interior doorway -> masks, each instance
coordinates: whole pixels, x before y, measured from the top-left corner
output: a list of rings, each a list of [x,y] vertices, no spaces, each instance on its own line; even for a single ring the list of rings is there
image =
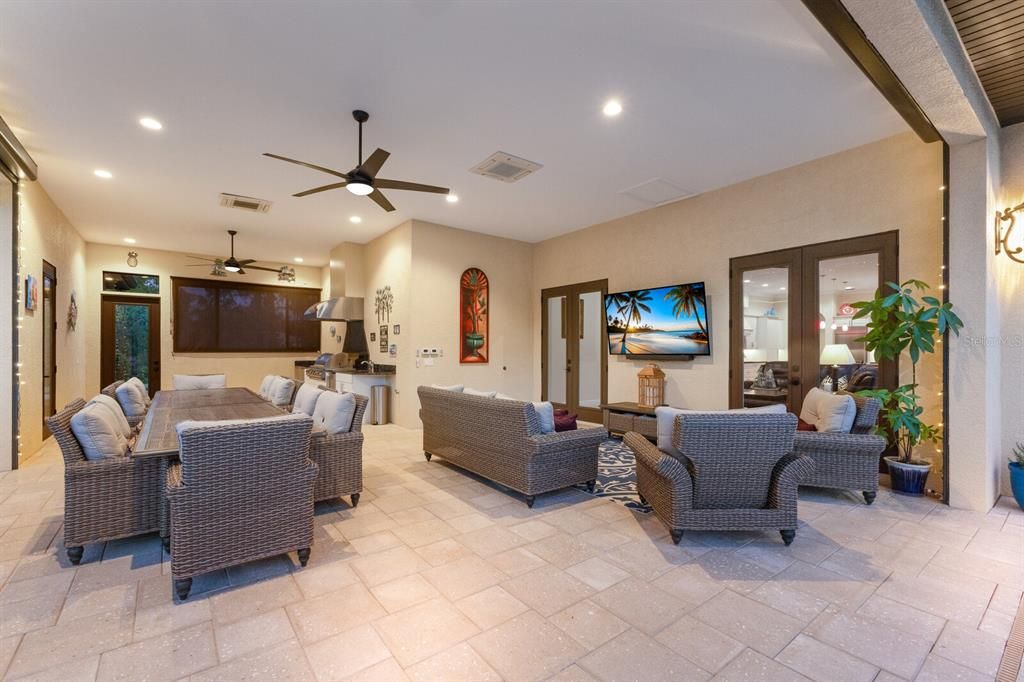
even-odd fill
[[[101,321],[101,385],[107,385],[117,380],[125,380],[134,376],[139,378],[146,386],[151,397],[160,389],[160,304],[158,298],[105,295],[102,300]]]
[[[607,401],[607,333],[604,315],[604,297],[607,293],[607,279],[544,289],[542,293],[542,399],[553,403],[555,407],[575,413],[583,420],[598,423],[602,421],[601,405]]]
[[[46,423],[46,418],[56,413],[56,389],[57,381],[56,344],[56,332],[57,328],[56,307],[57,272],[53,265],[43,259],[42,270],[42,389],[42,423],[43,437],[48,438],[51,434]]]

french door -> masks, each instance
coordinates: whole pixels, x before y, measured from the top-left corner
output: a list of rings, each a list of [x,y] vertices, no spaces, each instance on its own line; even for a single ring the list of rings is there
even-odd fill
[[[158,298],[107,295],[102,298],[101,321],[101,385],[107,385],[117,380],[125,380],[135,375],[145,384],[151,397],[160,387],[160,304]]]
[[[884,233],[735,258],[730,260],[730,407],[752,407],[781,403],[798,415],[805,395],[814,387],[834,391],[896,386],[898,371],[896,361],[877,361],[857,339],[865,333],[864,320],[854,320],[853,302],[870,299],[886,281],[898,281],[898,232]]]
[[[56,352],[56,339],[57,321],[56,317],[57,283],[56,268],[43,259],[42,302],[42,403],[43,437],[47,439],[51,435],[46,423],[46,418],[56,413],[56,381],[57,375]]]
[[[546,289],[542,291],[542,399],[552,402],[555,406],[577,414],[581,420],[599,423],[603,420],[601,406],[607,400],[607,355],[606,326],[604,316],[604,297],[607,292],[607,279]]]

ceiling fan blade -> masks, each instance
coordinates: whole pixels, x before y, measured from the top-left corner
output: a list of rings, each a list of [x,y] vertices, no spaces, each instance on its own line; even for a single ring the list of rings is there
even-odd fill
[[[374,189],[374,191],[367,196],[371,199],[387,212],[391,212],[395,210],[394,206],[388,200],[378,189]]]
[[[300,192],[292,195],[294,197],[304,197],[312,194],[344,187],[348,184],[346,180],[345,182],[335,183],[322,186]]]
[[[271,268],[259,266],[249,265],[248,268],[252,270],[258,270],[270,272],[279,273],[281,268]]]
[[[377,148],[358,168],[359,171],[373,177],[377,174],[382,166],[391,154],[381,148]]]
[[[378,188],[396,189],[423,192],[446,194],[451,193],[449,188],[396,180],[380,179],[374,179],[374,186]]]
[[[193,258],[198,260],[202,260],[208,262],[215,262],[218,260],[223,260],[221,259],[214,259],[203,257],[186,254],[188,258]]]
[[[347,175],[345,173],[309,163],[270,153],[264,153],[264,156],[303,166],[323,172],[338,177],[347,179]]]
[[[246,259],[238,261],[239,265],[244,266],[256,262],[256,259]]]
[[[241,275],[245,275],[247,273],[246,272],[243,268],[239,268],[236,272],[235,270],[235,274]]]

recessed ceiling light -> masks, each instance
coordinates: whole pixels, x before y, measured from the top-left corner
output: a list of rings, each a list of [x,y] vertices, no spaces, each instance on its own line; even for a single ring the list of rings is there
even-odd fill
[[[143,127],[154,131],[161,130],[163,127],[161,122],[153,118],[149,117],[144,117],[138,120]]]
[[[779,288],[781,292],[786,290],[786,286],[785,288],[784,286]]]
[[[615,117],[621,114],[622,110],[622,105],[617,99],[611,99],[605,103],[602,110],[605,116],[610,117]]]
[[[349,217],[349,221],[354,224],[358,224],[362,222],[362,218],[360,216],[354,215]]]
[[[305,262],[303,261],[305,260],[301,257],[294,257],[294,262],[299,263]]]
[[[114,176],[110,171],[102,169],[94,169],[94,175],[100,178],[105,179],[110,179]]]
[[[853,290],[856,288],[853,286],[848,286],[844,287],[844,290],[851,291],[849,290]]]
[[[743,283],[751,283],[751,280],[749,279],[745,279],[744,278]]]
[[[767,283],[762,283],[761,287],[767,287],[770,285]]]
[[[457,203],[459,200],[459,196],[453,193],[449,193],[446,197],[446,201],[449,203]]]
[[[136,238],[126,237],[122,240],[128,244],[135,244],[136,242]]]

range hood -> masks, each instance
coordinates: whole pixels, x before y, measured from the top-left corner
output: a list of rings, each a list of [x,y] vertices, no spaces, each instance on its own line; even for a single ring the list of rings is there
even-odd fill
[[[363,320],[364,302],[363,298],[340,296],[342,297],[333,297],[327,300],[319,302],[309,307],[304,313],[304,318],[309,320],[332,321],[340,321]]]
[[[329,298],[310,307],[304,313],[304,319],[326,321],[360,321],[364,319],[364,299],[361,295],[363,291],[362,246],[346,242],[336,246],[331,252],[329,268]]]

